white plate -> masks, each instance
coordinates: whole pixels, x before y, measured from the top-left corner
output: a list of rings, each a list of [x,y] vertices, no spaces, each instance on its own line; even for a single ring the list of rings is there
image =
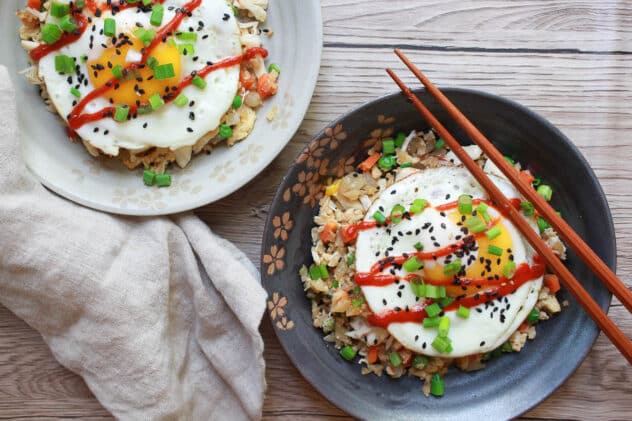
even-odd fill
[[[270,163],[290,140],[300,125],[311,99],[318,75],[322,45],[322,22],[319,1],[270,0],[268,19],[264,26],[275,31],[272,37],[263,36],[264,46],[271,52],[266,62],[279,64],[281,71],[278,93],[258,111],[254,129],[248,138],[232,147],[215,148],[210,156],[202,154],[193,158],[189,166],[183,170],[172,168],[173,182],[170,188],[145,187],[140,170],[130,172],[115,159],[92,158],[82,145],[70,143],[57,116],[47,111],[37,92],[18,71],[27,67],[27,55],[20,45],[18,31],[20,23],[14,14],[26,1],[0,1],[0,64],[7,66],[17,91],[17,101],[23,151],[27,166],[48,188],[69,199],[86,206],[108,212],[132,215],[163,215],[192,209],[218,200],[235,191],[252,179]],[[278,107],[277,116],[271,123],[264,116],[275,103]]]

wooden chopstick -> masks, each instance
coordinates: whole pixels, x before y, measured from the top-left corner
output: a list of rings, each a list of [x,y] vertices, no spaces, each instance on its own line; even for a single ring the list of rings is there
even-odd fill
[[[599,327],[618,349],[625,358],[632,364],[632,343],[625,335],[612,321],[571,273],[522,216],[512,205],[508,198],[495,186],[483,171],[463,149],[459,143],[391,69],[385,69],[402,91],[412,102],[426,120],[439,134],[458,158],[487,192],[495,204],[508,215],[510,219],[535,250],[543,259],[549,268],[557,275],[568,290],[573,295]]]
[[[577,254],[605,285],[621,302],[628,310],[632,313],[632,293],[625,285],[567,223],[524,179],[520,177],[517,171],[492,144],[460,111],[399,49],[395,49],[395,53],[421,82],[428,91],[465,131],[468,135],[483,151],[487,156],[505,175],[525,198],[532,203],[539,213],[547,220],[560,236]]]

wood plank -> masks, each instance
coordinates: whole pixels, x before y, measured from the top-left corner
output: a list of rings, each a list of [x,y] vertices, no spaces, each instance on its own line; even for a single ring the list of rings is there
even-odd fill
[[[372,1],[369,6],[361,0],[322,0],[325,32],[325,46],[353,45],[358,46],[399,46],[423,50],[462,51],[473,51],[490,50],[498,52],[512,51],[521,53],[548,50],[571,54],[588,52],[630,54],[632,50],[632,41],[629,34],[632,23],[632,11],[628,3],[614,0],[596,2],[587,0],[560,0],[547,2],[487,0],[470,0],[432,1],[420,2],[381,0]]]

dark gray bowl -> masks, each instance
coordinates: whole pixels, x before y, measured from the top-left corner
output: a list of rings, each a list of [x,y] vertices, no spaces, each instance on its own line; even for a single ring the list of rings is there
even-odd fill
[[[598,335],[598,329],[574,299],[565,291],[560,292],[571,304],[558,316],[539,325],[537,338],[516,354],[506,354],[490,362],[484,370],[466,373],[452,368],[446,377],[446,395],[442,398],[424,397],[420,391],[422,382],[415,378],[390,379],[386,376],[361,376],[359,364],[345,362],[332,346],[323,341],[322,332],[312,327],[310,304],[304,294],[298,273],[300,266],[311,264],[310,233],[325,179],[351,171],[365,156],[367,147],[390,132],[429,128],[411,104],[398,93],[380,98],[351,111],[334,122],[311,141],[293,164],[280,186],[271,207],[263,238],[261,266],[264,286],[270,295],[269,310],[279,340],[293,363],[310,383],[333,404],[357,417],[367,419],[508,419],[519,415],[541,402],[570,376],[586,356]],[[607,202],[596,176],[578,150],[562,133],[546,120],[517,103],[486,93],[462,89],[443,89],[445,93],[478,128],[504,153],[524,164],[554,188],[553,204],[576,231],[614,271],[616,255],[614,228]],[[573,252],[569,250],[567,266],[604,310],[608,310],[611,295]],[[419,90],[417,95],[462,143],[470,143],[466,136],[426,92]]]

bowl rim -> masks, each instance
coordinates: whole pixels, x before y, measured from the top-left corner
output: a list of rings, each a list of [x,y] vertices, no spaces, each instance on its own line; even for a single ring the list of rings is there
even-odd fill
[[[617,246],[614,223],[611,210],[599,179],[590,165],[577,146],[559,129],[547,119],[524,105],[514,100],[488,92],[474,89],[458,87],[439,88],[447,96],[453,93],[478,96],[496,101],[516,109],[539,122],[567,145],[573,158],[578,160],[598,186],[598,195],[596,199],[604,207],[609,223],[604,227],[607,237],[611,238],[613,251],[612,264],[608,265],[615,273],[617,265]],[[403,96],[403,92],[395,91],[378,97],[355,106],[325,125],[298,153],[280,182],[277,190],[270,204],[270,208],[281,201],[287,178],[297,164],[297,159],[325,134],[327,128],[334,127],[353,114],[361,112],[377,103],[390,101],[399,96]],[[289,348],[278,329],[272,324],[277,339],[287,356],[304,379],[323,397],[329,402],[343,411],[355,417],[362,418],[365,414],[348,409],[343,403],[345,398],[330,395],[324,386],[312,380],[308,370],[300,365]],[[532,409],[549,397],[574,374],[593,348],[600,332],[592,320],[593,326],[592,338],[590,344],[566,376],[560,377],[558,381],[549,385],[551,391],[518,412],[511,414],[511,418],[520,416]],[[260,264],[262,264],[266,243],[263,239],[272,228],[273,213],[269,212],[264,226],[260,257]],[[607,313],[612,303],[612,293],[606,289],[608,298],[606,305],[602,309]],[[263,287],[267,290],[269,282],[264,282],[264,277],[274,278],[276,275],[268,275],[261,273]],[[418,88],[411,90],[416,95],[426,92],[426,88]]]

